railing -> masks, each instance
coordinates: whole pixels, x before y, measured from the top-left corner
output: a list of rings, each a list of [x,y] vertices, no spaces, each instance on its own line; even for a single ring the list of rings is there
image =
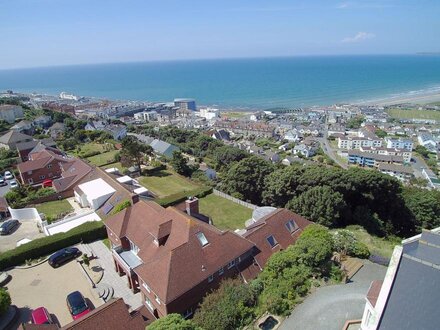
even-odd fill
[[[246,202],[234,197],[222,192],[215,189],[213,189],[213,193],[216,195],[232,201],[233,202],[254,210],[258,208],[258,206],[250,203]]]

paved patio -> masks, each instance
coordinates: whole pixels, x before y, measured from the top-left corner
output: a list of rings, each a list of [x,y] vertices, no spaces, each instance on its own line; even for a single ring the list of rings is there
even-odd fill
[[[306,298],[304,302],[295,308],[290,316],[280,325],[280,330],[340,330],[347,319],[361,319],[364,310],[366,294],[373,280],[382,280],[385,276],[387,268],[370,262],[367,260],[363,260],[364,266],[353,277],[351,283],[318,288],[315,292]]]
[[[104,274],[102,279],[100,283],[106,284],[110,286],[114,289],[114,296],[123,298],[126,304],[130,306],[132,310],[136,309],[142,305],[142,300],[140,292],[134,294],[128,287],[127,283],[127,278],[125,275],[120,277],[115,270],[113,258],[111,252],[105,245],[102,241],[96,241],[89,244],[85,244],[88,251],[82,251],[88,253],[92,252],[94,256],[98,257],[98,261],[101,266],[104,270]]]

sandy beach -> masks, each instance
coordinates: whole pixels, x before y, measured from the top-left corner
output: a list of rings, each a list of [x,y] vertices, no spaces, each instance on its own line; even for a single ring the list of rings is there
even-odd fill
[[[407,93],[409,94],[403,94],[398,96],[380,99],[372,100],[356,103],[362,105],[377,105],[386,106],[390,105],[407,103],[416,104],[426,104],[436,102],[440,102],[440,91],[435,91],[437,92],[427,93],[413,94]]]

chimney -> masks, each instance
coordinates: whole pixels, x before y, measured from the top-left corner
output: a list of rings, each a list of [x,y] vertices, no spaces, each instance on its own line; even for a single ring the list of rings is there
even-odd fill
[[[136,204],[140,200],[139,195],[132,195],[131,200],[132,198],[132,204]]]
[[[199,203],[198,198],[194,197],[187,197],[189,198],[185,201],[186,207],[186,213],[191,216],[193,216],[197,214],[199,214]]]

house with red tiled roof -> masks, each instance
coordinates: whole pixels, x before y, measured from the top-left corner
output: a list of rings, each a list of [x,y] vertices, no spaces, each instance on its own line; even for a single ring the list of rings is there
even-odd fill
[[[105,223],[111,244],[115,268],[120,276],[127,275],[129,287],[134,291],[140,290],[144,304],[156,318],[165,316],[171,313],[180,313],[186,317],[190,316],[206,294],[212,290],[217,288],[222,279],[238,275],[243,264],[252,263],[255,246],[251,241],[235,233],[228,231],[222,231],[211,225],[173,207],[164,208],[154,202],[142,200],[108,219]],[[192,212],[198,213],[196,205],[191,204]]]
[[[28,154],[29,161],[18,164],[17,168],[19,171],[22,184],[37,185],[48,179],[54,179],[60,177],[62,172],[61,168],[61,164],[64,163],[72,162],[72,158],[67,157],[64,153],[57,149],[43,146],[41,150],[39,149]]]
[[[276,209],[255,222],[252,223],[246,227],[243,237],[253,242],[257,248],[254,258],[256,265],[243,270],[242,275],[246,280],[254,278],[265,265],[270,256],[277,252],[285,249],[289,246],[294,244],[304,229],[312,222],[289,210],[285,209]]]

